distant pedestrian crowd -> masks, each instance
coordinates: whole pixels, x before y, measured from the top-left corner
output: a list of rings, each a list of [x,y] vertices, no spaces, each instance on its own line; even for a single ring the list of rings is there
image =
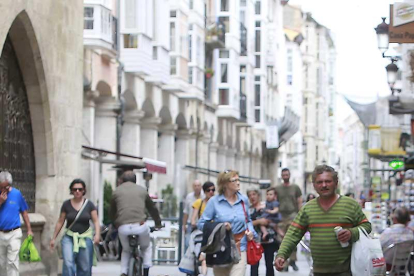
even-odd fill
[[[218,174],[216,183],[193,180],[191,192],[185,198],[182,222],[185,236],[185,258],[193,263],[180,263],[180,270],[190,275],[206,275],[208,267],[212,267],[215,276],[239,276],[245,274],[246,268],[250,265],[251,276],[259,275],[259,264],[258,259],[263,252],[267,276],[275,276],[275,269],[285,273],[290,267],[295,271],[299,270],[297,263],[297,246],[304,238],[311,255],[313,274],[317,276],[351,276],[352,247],[360,240],[361,233],[371,233],[371,225],[361,207],[351,194],[344,196],[338,194],[338,173],[328,165],[316,166],[312,174],[312,183],[317,195],[308,194],[304,203],[301,188],[290,181],[290,171],[286,168],[281,171],[282,184],[266,189],[262,202],[262,191],[258,189],[247,190],[247,195],[242,194],[239,172],[229,169]],[[90,276],[95,259],[94,244],[99,244],[101,240],[97,207],[86,198],[86,183],[81,179],[74,179],[69,185],[70,199],[63,202],[50,243],[50,250],[58,249],[63,260],[62,276]],[[148,212],[155,223],[155,230],[162,227],[160,215],[145,187],[136,184],[136,174],[127,170],[119,179],[120,184],[112,195],[109,213],[112,223],[117,230],[122,249],[120,270],[121,276],[131,275],[130,264],[132,256],[130,237],[136,235],[141,254],[143,275],[148,276],[152,261],[152,253],[150,241],[150,230],[146,222]],[[0,275],[11,276],[19,275],[19,252],[23,235],[20,222],[20,214],[26,226],[27,234],[33,236],[28,214],[28,206],[20,191],[13,186],[12,174],[5,171],[0,173],[0,255]],[[379,239],[384,257],[376,262],[383,261],[388,271],[404,270],[403,265],[395,263],[396,255],[401,254],[400,244],[406,244],[407,255],[413,250],[414,236],[409,210],[403,206],[393,210],[391,216],[392,225],[383,231]],[[66,223],[62,238],[57,242],[59,234]],[[250,261],[255,254],[259,254],[255,262]],[[258,248],[252,249],[253,243]]]

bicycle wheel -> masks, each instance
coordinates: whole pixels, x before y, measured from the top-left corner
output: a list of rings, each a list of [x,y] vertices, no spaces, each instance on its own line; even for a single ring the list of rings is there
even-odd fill
[[[140,258],[133,258],[130,262],[128,272],[128,276],[143,276],[143,272],[142,259]]]

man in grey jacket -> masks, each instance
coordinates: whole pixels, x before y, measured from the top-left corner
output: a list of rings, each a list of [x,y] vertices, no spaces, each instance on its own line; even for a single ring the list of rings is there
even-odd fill
[[[149,269],[152,265],[152,251],[150,245],[150,230],[146,223],[146,215],[145,210],[147,210],[155,222],[156,228],[161,228],[161,220],[157,209],[148,194],[145,188],[136,184],[136,174],[132,171],[125,171],[121,177],[121,185],[115,191],[112,196],[110,211],[110,216],[114,224],[118,229],[118,234],[123,248],[121,258],[121,276],[128,276],[128,266],[131,252],[128,237],[130,235],[139,235],[139,243],[143,258],[144,276],[148,276]]]

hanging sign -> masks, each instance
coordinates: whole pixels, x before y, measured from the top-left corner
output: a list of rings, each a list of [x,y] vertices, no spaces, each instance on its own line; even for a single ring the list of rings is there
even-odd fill
[[[266,129],[266,145],[267,149],[272,149],[279,148],[279,135],[278,126],[274,125],[270,126],[267,126]]]

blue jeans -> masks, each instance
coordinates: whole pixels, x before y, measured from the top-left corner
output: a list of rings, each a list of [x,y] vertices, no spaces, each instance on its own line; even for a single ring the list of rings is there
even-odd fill
[[[73,237],[66,235],[61,240],[63,260],[63,267],[62,276],[92,276],[93,252],[93,244],[92,239],[86,238],[86,248],[80,248],[78,253],[73,253]]]
[[[187,249],[189,246],[190,239],[192,230],[191,223],[187,223],[187,230],[185,234],[184,235],[184,243],[185,241],[184,248],[184,255],[187,250]]]

